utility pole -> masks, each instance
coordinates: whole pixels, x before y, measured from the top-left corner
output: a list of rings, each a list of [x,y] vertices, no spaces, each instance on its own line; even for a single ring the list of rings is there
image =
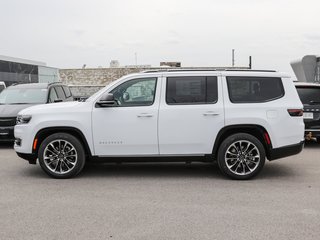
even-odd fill
[[[235,65],[235,49],[232,49],[232,67],[236,66]]]

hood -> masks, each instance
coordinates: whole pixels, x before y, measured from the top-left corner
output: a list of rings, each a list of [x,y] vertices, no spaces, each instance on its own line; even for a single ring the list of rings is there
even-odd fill
[[[33,104],[20,104],[14,105],[9,104],[5,105],[0,105],[0,118],[5,117],[16,117],[20,111],[27,108],[31,106],[33,106]]]
[[[22,110],[19,114],[24,114],[26,115],[36,113],[50,113],[54,111],[55,112],[70,112],[76,107],[84,103],[85,102],[80,102],[74,101],[72,102],[53,103],[45,104],[43,104],[30,107],[27,108]]]

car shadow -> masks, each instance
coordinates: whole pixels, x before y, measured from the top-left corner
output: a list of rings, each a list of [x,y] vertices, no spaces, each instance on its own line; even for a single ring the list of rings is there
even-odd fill
[[[319,148],[320,150],[320,143],[318,143],[315,141],[306,141],[304,147],[307,148]]]
[[[172,179],[179,179],[183,178],[188,179],[192,178],[195,179],[208,178],[218,180],[228,180],[232,181],[221,173],[217,164],[215,163],[194,163],[190,164],[178,163],[134,163],[112,164],[106,163],[108,164],[87,164],[83,170],[77,178],[82,179],[113,178],[140,178],[151,179],[155,178]],[[298,173],[294,166],[287,164],[279,164],[267,162],[264,167],[261,173],[254,179],[259,180],[268,180],[292,177],[298,176]],[[38,164],[37,165],[31,166],[22,170],[20,174],[25,177],[38,178],[49,178],[42,170]]]
[[[0,142],[0,149],[13,149],[14,143],[10,142]]]
[[[266,163],[259,175],[258,173],[257,179],[275,179],[293,177],[298,176],[298,170],[293,165],[289,164],[280,163],[266,162]]]
[[[217,164],[207,163],[194,163],[190,164],[182,163],[124,163],[122,164],[90,164],[86,165],[82,173],[81,172],[81,177],[89,178],[94,177],[128,177],[161,178],[208,178],[223,179],[224,177],[220,172]]]
[[[119,177],[126,177],[163,178],[200,178],[223,179],[228,180],[228,178],[221,173],[217,164],[215,163],[194,163],[190,164],[178,163],[135,163],[137,164],[129,163],[125,163],[120,165],[112,164],[92,164],[86,165],[80,176],[82,178],[87,178],[96,177],[100,178]],[[293,177],[297,174],[296,170],[292,165],[286,164],[279,164],[267,162],[266,163],[262,171],[255,179],[273,179]]]

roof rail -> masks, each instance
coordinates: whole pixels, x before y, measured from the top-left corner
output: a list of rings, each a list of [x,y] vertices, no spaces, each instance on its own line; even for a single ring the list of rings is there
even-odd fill
[[[48,86],[55,84],[62,84],[61,80],[60,82],[52,82],[48,83]]]
[[[245,71],[252,72],[278,72],[275,70],[258,70],[246,69],[248,70],[244,69],[227,69],[223,71],[240,71],[247,72]]]
[[[163,72],[180,72],[197,71],[218,71],[222,69],[210,69],[204,68],[200,69],[198,68],[196,69],[162,69],[146,70],[142,71],[142,73],[146,73]]]
[[[141,72],[144,73],[148,73],[165,72],[181,72],[198,71],[234,71],[253,72],[277,72],[274,70],[261,70],[243,69],[221,69],[217,68],[215,69],[201,68],[197,68],[199,69],[163,69],[145,70]]]

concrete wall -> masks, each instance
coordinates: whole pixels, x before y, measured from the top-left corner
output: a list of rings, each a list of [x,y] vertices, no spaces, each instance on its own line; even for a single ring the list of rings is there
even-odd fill
[[[110,82],[115,80],[127,74],[140,72],[148,69],[136,68],[97,68],[95,69],[60,69],[59,73],[60,77],[63,83],[70,85],[106,85]]]
[[[112,81],[116,80],[125,75],[133,73],[136,73],[147,70],[163,70],[168,69],[162,67],[158,68],[147,68],[125,67],[120,67],[118,68],[108,68],[74,69],[60,69],[59,72],[60,78],[62,82],[70,86],[71,86],[71,90],[74,96],[79,97],[88,97]],[[223,67],[218,68],[210,67],[194,67],[182,68],[182,67],[178,70],[189,69],[199,70],[218,69],[231,69],[233,68]],[[237,67],[237,69],[249,69],[246,67]],[[168,68],[173,69],[175,68]]]

